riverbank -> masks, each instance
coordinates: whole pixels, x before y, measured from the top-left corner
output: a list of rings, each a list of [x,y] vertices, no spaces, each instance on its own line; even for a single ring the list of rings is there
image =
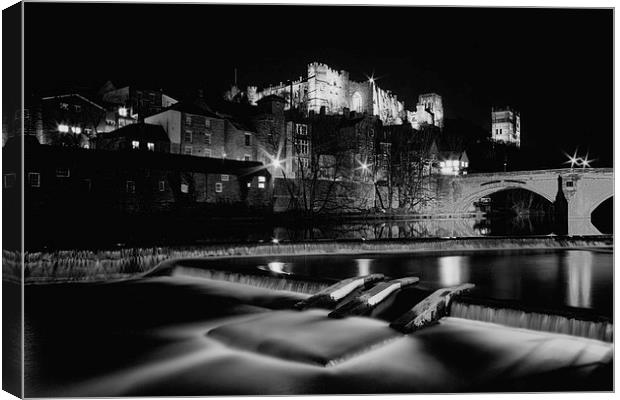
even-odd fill
[[[586,248],[613,249],[613,235],[600,235],[598,236],[572,237],[546,236],[542,237],[487,237],[465,238],[435,238],[408,240],[403,239],[369,240],[349,240],[264,243],[222,244],[211,244],[188,246],[150,247],[93,250],[66,250],[50,252],[27,252],[24,256],[24,269],[23,274],[26,284],[78,282],[95,282],[121,280],[142,276],[150,271],[163,261],[175,258],[214,258],[313,255],[344,254],[410,253],[422,253],[515,250],[529,250],[540,251],[554,249],[575,249]],[[3,280],[20,282],[22,277],[21,256],[18,252],[3,250]]]

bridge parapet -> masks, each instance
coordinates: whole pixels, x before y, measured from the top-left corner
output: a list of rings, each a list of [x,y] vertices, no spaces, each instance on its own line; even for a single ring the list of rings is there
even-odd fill
[[[466,175],[462,175],[458,176],[466,179],[471,177],[478,178],[486,177],[509,176],[538,175],[545,175],[552,174],[556,176],[561,175],[573,174],[584,175],[588,175],[593,174],[597,175],[604,174],[613,174],[613,168],[598,168],[578,169],[563,168],[559,169],[533,170],[499,172],[492,172],[470,173]]]
[[[568,211],[569,227],[569,234],[591,234],[599,231],[589,222],[592,211],[605,200],[613,196],[613,168],[593,168],[582,170],[564,168],[560,169],[529,171],[517,171],[494,173],[478,173],[459,176],[438,176],[436,180],[436,200],[424,210],[425,212],[457,215],[474,212],[475,208],[474,203],[479,199],[504,190],[515,189],[521,189],[530,191],[539,195],[553,203],[558,199],[565,199]],[[575,221],[572,225],[576,228],[571,230],[571,221]]]

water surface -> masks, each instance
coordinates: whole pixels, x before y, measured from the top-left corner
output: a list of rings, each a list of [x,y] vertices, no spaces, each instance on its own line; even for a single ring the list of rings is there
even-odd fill
[[[372,273],[382,273],[391,277],[418,276],[422,280],[440,286],[450,286],[468,282],[476,284],[475,296],[517,301],[538,307],[574,307],[590,309],[599,314],[611,317],[613,298],[613,252],[608,250],[505,251],[484,251],[438,254],[387,254],[353,255],[256,257],[232,259],[224,261],[205,261],[201,264],[206,267],[252,269],[256,268],[269,270],[275,273],[293,274],[317,278],[339,279]]]

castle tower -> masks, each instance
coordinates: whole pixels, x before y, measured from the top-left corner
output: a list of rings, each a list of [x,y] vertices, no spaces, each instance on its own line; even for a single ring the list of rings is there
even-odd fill
[[[510,107],[493,107],[491,114],[492,123],[491,126],[491,139],[496,142],[512,144],[520,148],[520,113],[512,108]]]
[[[442,97],[435,93],[428,93],[426,94],[419,95],[418,101],[417,108],[422,110],[428,113],[432,116],[432,120],[431,124],[443,129],[444,121],[444,113],[442,101]]]

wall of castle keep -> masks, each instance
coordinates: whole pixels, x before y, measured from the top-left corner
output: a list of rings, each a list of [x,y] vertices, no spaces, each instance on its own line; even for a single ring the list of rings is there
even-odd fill
[[[389,91],[382,89],[374,82],[358,82],[351,80],[347,71],[333,69],[325,64],[315,62],[308,65],[307,75],[291,82],[283,82],[258,90],[257,86],[249,86],[246,91],[249,102],[254,104],[263,97],[270,95],[277,95],[286,99],[285,108],[289,109],[291,105],[305,112],[313,111],[318,114],[323,106],[327,114],[342,114],[345,108],[356,112],[379,116],[385,124],[400,124],[407,116],[404,102],[398,100],[397,96]]]

